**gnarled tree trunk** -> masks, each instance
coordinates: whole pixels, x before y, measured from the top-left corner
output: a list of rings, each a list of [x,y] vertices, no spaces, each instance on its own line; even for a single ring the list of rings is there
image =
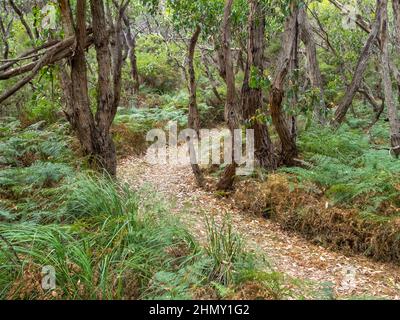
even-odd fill
[[[237,100],[237,97],[235,85],[235,76],[230,45],[231,45],[231,28],[230,19],[232,8],[233,0],[226,0],[225,4],[222,31],[222,49],[221,56],[223,56],[223,64],[220,71],[223,76],[224,74],[227,87],[227,92],[225,108],[225,118],[232,137],[232,164],[229,164],[225,170],[220,180],[217,185],[217,190],[228,190],[233,186],[237,165],[234,160],[234,130],[240,128],[240,120],[241,116],[240,111],[240,106]]]
[[[76,45],[74,54],[70,61],[70,75],[64,70],[61,76],[63,86],[70,88],[65,96],[68,104],[66,111],[67,117],[78,137],[84,151],[89,157],[93,167],[104,169],[113,177],[116,173],[116,153],[110,130],[111,125],[116,113],[120,97],[122,58],[121,40],[119,36],[121,29],[122,14],[128,3],[122,4],[118,16],[118,20],[115,27],[115,46],[113,64],[110,48],[110,35],[108,31],[103,0],[91,0],[90,5],[92,16],[92,23],[98,68],[97,109],[94,115],[91,110],[88,89],[87,69],[85,60],[86,32],[86,0],[77,0],[76,11],[76,27],[74,26],[69,0],[59,0],[63,24],[66,34],[74,32],[76,40]]]
[[[265,120],[260,120],[255,116],[262,110],[263,98],[263,93],[262,84],[257,84],[256,88],[250,86],[251,69],[263,78],[264,70],[263,64],[264,56],[265,19],[265,13],[259,0],[250,0],[250,11],[248,21],[248,32],[247,57],[244,80],[241,93],[243,116],[244,119],[250,121],[251,127],[254,131],[255,147],[255,157],[261,166],[269,170],[273,170],[277,168],[277,163],[274,151],[274,147],[270,138],[268,127]]]
[[[297,41],[297,30],[298,24],[297,22],[299,10],[295,2],[292,2],[291,13],[287,20],[285,30],[282,41],[283,45],[276,74],[272,83],[270,90],[270,95],[269,99],[271,112],[272,121],[281,141],[281,162],[286,165],[295,165],[295,159],[298,154],[295,137],[293,136],[287,121],[287,117],[282,109],[282,102],[284,95],[284,87],[285,79],[288,73],[290,61]]]

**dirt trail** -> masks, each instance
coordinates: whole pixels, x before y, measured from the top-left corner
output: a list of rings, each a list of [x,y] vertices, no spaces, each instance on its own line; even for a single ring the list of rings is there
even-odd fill
[[[373,261],[361,256],[346,256],[312,244],[306,240],[294,234],[282,230],[276,223],[260,218],[248,215],[233,208],[219,199],[212,193],[197,188],[189,165],[149,165],[144,158],[132,157],[122,161],[119,165],[119,177],[127,182],[134,188],[139,188],[147,184],[151,185],[154,189],[162,193],[173,201],[174,205],[173,213],[180,214],[196,236],[203,239],[206,233],[203,218],[205,212],[214,216],[216,221],[220,221],[229,213],[235,230],[245,239],[249,247],[264,252],[276,269],[290,276],[304,280],[311,280],[323,283],[329,282],[333,283],[336,295],[340,298],[355,296],[362,296],[400,299],[400,267]],[[355,274],[355,281],[348,282],[349,274]]]

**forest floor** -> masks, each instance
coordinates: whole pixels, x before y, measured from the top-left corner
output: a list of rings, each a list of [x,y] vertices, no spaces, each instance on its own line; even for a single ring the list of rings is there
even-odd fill
[[[119,162],[118,174],[120,178],[136,189],[148,186],[161,193],[172,203],[172,212],[180,216],[182,222],[186,223],[192,234],[201,241],[206,238],[206,230],[205,215],[212,215],[216,223],[220,223],[228,215],[234,230],[240,234],[245,241],[248,249],[265,254],[275,269],[291,277],[307,282],[330,283],[333,288],[335,297],[339,299],[353,297],[395,299],[400,299],[400,267],[390,264],[377,262],[359,255],[347,256],[320,246],[313,244],[295,233],[285,231],[275,222],[240,211],[228,201],[223,200],[214,193],[201,189],[196,186],[190,165],[149,164],[144,157],[132,156]]]

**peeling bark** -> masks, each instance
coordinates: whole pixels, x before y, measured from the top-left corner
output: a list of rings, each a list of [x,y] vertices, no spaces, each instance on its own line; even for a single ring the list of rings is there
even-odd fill
[[[99,0],[90,0],[90,6],[92,15],[93,39],[95,47],[99,73],[97,91],[97,109],[94,115],[91,110],[88,89],[87,69],[85,57],[86,31],[86,0],[78,0],[76,10],[76,27],[73,26],[72,16],[68,0],[59,0],[64,27],[67,32],[74,30],[76,41],[74,54],[70,61],[70,77],[64,70],[60,76],[63,87],[70,88],[65,96],[70,102],[65,111],[67,118],[76,132],[85,153],[89,155],[92,166],[106,171],[113,177],[116,173],[116,157],[115,148],[110,131],[110,127],[115,116],[119,102],[121,83],[122,53],[121,40],[119,36],[121,30],[122,14],[127,5],[121,5],[116,24],[113,28],[114,44],[113,57],[110,48],[110,35],[108,30],[103,1]]]

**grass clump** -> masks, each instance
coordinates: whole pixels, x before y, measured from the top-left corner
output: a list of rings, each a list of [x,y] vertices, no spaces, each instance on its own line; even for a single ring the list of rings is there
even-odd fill
[[[213,222],[208,222],[209,241],[205,249],[200,248],[196,241],[177,220],[169,215],[168,207],[161,201],[155,201],[148,197],[142,197],[108,178],[81,176],[66,186],[70,192],[65,192],[60,212],[69,218],[62,223],[41,224],[33,221],[0,222],[0,233],[10,246],[2,244],[0,255],[0,293],[2,298],[49,299],[188,299],[196,297],[202,289],[207,288],[214,298],[222,298],[234,294],[238,288],[243,286],[248,279],[241,276],[246,272],[257,269],[254,256],[245,252],[241,239],[232,230],[231,226],[225,223],[222,229]],[[53,266],[56,272],[57,289],[50,291],[43,290],[40,285],[42,266]],[[277,293],[263,298],[279,297]]]

